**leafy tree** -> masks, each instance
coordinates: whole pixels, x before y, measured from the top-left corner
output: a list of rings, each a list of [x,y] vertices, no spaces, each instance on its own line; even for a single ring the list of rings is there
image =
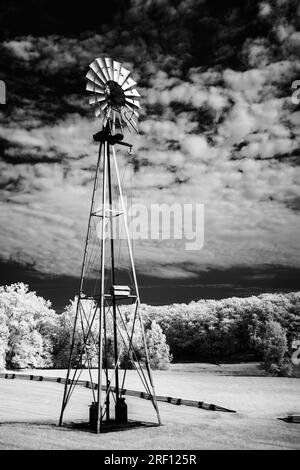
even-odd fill
[[[6,318],[3,311],[2,311],[0,307],[0,370],[5,368],[6,362],[6,354],[8,347],[8,342],[9,332],[8,327],[6,323]]]
[[[63,313],[58,316],[57,328],[53,343],[53,365],[57,368],[64,368],[68,367],[69,359],[71,348],[74,325],[75,316],[77,301],[76,297],[74,300],[71,300],[69,305],[67,305]],[[75,366],[81,350],[82,340],[82,330],[79,324],[77,324],[75,335],[75,345],[71,365]]]
[[[97,367],[98,361],[97,349],[99,324],[97,316],[94,319],[92,327],[89,332],[87,320],[92,318],[96,304],[91,300],[81,301],[78,314],[76,325],[75,322],[78,300],[77,295],[65,308],[62,314],[58,315],[58,322],[54,344],[53,362],[55,367],[60,368],[64,368],[68,367],[72,342],[74,334],[74,345],[72,353],[71,362],[72,367],[78,366],[85,367]],[[84,346],[84,336],[89,334],[89,341]],[[109,333],[108,335],[107,348],[110,352],[109,346],[110,342]],[[109,355],[109,365],[111,362],[110,353]]]
[[[146,330],[146,342],[147,346],[150,365],[153,369],[168,369],[173,356],[170,355],[170,349],[166,341],[166,337],[161,328],[157,323],[153,320],[150,328]]]
[[[55,313],[51,308],[51,303],[41,297],[37,296],[35,292],[30,292],[27,285],[20,283],[8,286],[0,287],[0,343],[2,362],[2,366],[13,369],[32,367],[46,367],[52,365],[52,352],[53,336],[55,333],[57,321],[57,317]]]
[[[280,375],[289,375],[291,371],[290,365],[286,357],[287,349],[287,341],[286,334],[284,329],[278,322],[274,321],[269,321],[266,325],[266,330],[264,338],[262,343],[263,347],[263,367],[269,372],[273,374]]]

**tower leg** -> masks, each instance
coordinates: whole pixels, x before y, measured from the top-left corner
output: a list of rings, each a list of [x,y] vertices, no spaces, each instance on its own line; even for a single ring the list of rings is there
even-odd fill
[[[106,196],[107,174],[107,142],[105,142],[104,146],[103,179],[102,194],[102,229],[101,252],[101,273],[100,296],[100,314],[99,329],[98,352],[98,379],[97,402],[97,423],[96,432],[99,433],[100,432],[102,412],[102,397],[101,390],[102,386],[103,356],[103,321],[105,313],[104,295],[105,283],[104,285],[105,275],[105,240],[106,236],[105,231],[106,207]]]
[[[153,404],[156,411],[158,423],[160,426],[161,422],[160,414],[157,403],[155,390],[150,366],[149,361],[148,351],[143,324],[141,317],[139,306],[140,306],[140,302],[139,293],[134,262],[133,258],[132,247],[130,242],[130,238],[127,219],[127,215],[125,206],[119,173],[117,161],[114,146],[113,151],[114,164],[116,173],[121,204],[124,220],[124,224],[126,235],[131,266],[135,287],[137,297],[138,307],[138,313],[141,326],[146,358],[146,364],[152,390],[153,400]]]
[[[68,400],[68,390],[69,386],[71,369],[72,365],[72,357],[74,349],[75,343],[76,328],[79,314],[80,304],[80,298],[82,291],[84,275],[86,263],[87,255],[87,249],[89,240],[90,232],[91,220],[95,199],[95,195],[98,179],[102,150],[102,143],[100,143],[97,163],[92,195],[92,198],[88,223],[88,227],[86,236],[84,253],[79,286],[79,293],[77,301],[76,311],[73,330],[72,334],[72,338],[70,354],[68,364],[68,368],[65,385],[60,416],[59,421],[59,426],[61,426],[63,421],[64,411],[66,407]]]
[[[114,349],[115,371],[115,388],[116,404],[118,404],[119,396],[119,376],[118,353],[117,326],[116,300],[116,299],[113,291],[112,297],[113,295],[112,301],[113,313]],[[111,257],[111,280],[112,286],[115,285],[115,274],[114,251],[114,235],[113,230],[112,215],[110,215],[110,235]],[[112,211],[112,187],[111,176],[110,153],[110,147],[109,143],[106,143],[107,147],[107,156],[108,178],[109,200],[109,207]]]

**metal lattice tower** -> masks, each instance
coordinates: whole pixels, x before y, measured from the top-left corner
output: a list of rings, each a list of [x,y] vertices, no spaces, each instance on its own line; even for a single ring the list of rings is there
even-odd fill
[[[105,422],[118,421],[118,413],[124,404],[126,369],[120,369],[120,357],[125,351],[131,364],[139,376],[146,392],[150,398],[157,416],[158,424],[161,424],[150,365],[143,320],[140,305],[140,299],[129,231],[125,204],[115,147],[120,145],[132,148],[130,144],[123,142],[122,128],[126,126],[131,131],[137,131],[136,120],[140,106],[138,100],[140,96],[135,88],[136,82],[131,79],[130,72],[119,63],[109,58],[98,58],[91,63],[87,76],[87,91],[92,93],[89,103],[95,107],[95,116],[102,118],[102,130],[94,135],[94,140],[99,143],[99,152],[94,181],[81,274],[73,331],[71,348],[62,404],[59,425],[63,423],[64,413],[83,370],[88,369],[90,379],[95,420],[95,429],[98,434]],[[133,288],[116,284],[118,275],[116,264],[116,242],[114,230],[114,221],[117,217],[122,219],[128,253],[129,270]],[[135,334],[139,327],[144,355],[143,364],[134,346]],[[124,306],[130,304],[131,311],[130,322],[126,316]],[[113,367],[109,368],[109,348],[113,350]],[[111,419],[111,407],[112,399],[115,403],[115,416]],[[92,285],[88,278],[91,273],[96,279]],[[97,380],[94,384],[92,374],[97,369]],[[78,329],[81,333],[81,342],[78,348]],[[116,127],[121,128],[121,133],[115,133]],[[120,207],[116,207],[117,199]]]

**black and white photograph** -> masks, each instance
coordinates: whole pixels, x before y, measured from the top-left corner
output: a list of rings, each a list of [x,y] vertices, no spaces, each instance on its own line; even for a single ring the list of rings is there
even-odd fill
[[[0,4],[0,451],[97,451],[98,464],[137,467],[143,465],[202,465],[204,455],[216,455],[216,451],[259,451],[300,450],[300,6],[298,0],[122,0],[71,2],[64,0],[2,0]]]

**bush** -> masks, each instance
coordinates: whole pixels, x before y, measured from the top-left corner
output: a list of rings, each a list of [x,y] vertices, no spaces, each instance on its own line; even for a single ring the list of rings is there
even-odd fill
[[[273,375],[290,375],[291,371],[291,365],[287,357],[287,349],[288,351],[286,334],[284,329],[278,322],[274,321],[269,321],[266,326],[265,336],[262,343],[263,355],[263,366],[265,370]]]
[[[151,368],[156,369],[168,369],[172,358],[170,354],[170,349],[166,341],[166,337],[161,328],[155,321],[151,321],[151,326],[146,332],[146,341],[148,352],[149,361]]]

